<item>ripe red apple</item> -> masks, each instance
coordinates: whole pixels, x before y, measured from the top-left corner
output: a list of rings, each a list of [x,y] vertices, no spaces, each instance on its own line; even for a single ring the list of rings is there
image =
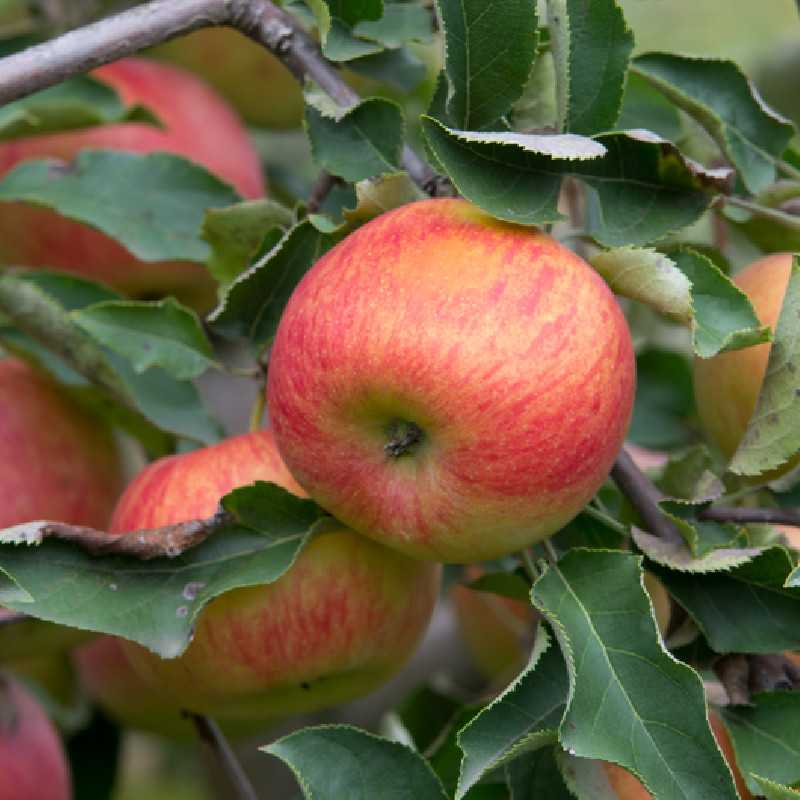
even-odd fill
[[[619,800],[652,800],[652,796],[635,776],[620,766],[606,762],[603,765],[611,789]],[[732,771],[735,783],[741,800],[755,800],[754,796],[748,791],[743,777],[736,763],[732,742],[723,724],[718,715],[712,712],[709,716],[712,731],[729,767]]]
[[[20,684],[4,674],[0,674],[0,800],[69,800],[72,796],[70,775],[63,747],[58,733],[40,705]]]
[[[47,519],[102,528],[107,525],[124,481],[119,451],[109,428],[75,402],[50,378],[17,359],[0,357],[0,451],[3,455],[0,471],[0,529],[30,520]]]
[[[540,230],[499,222],[463,200],[437,199],[408,204],[372,220],[326,254],[304,277],[287,305],[275,339],[269,371],[268,402],[278,446],[292,473],[313,498],[350,527],[413,557],[467,563],[501,556],[551,535],[575,516],[602,484],[624,439],[634,397],[635,367],[629,330],[612,292],[587,263]]]
[[[128,122],[0,142],[0,177],[23,160],[53,157],[69,161],[84,149],[115,149],[144,154],[162,150],[192,159],[235,187],[246,198],[260,197],[265,190],[258,156],[234,113],[215,93],[196,78],[176,68],[133,57],[99,68],[92,74],[114,88],[126,105],[142,104],[151,110],[164,125],[164,129],[143,123]],[[144,263],[103,233],[43,208],[24,203],[5,203],[0,206],[0,263],[29,267],[57,269],[80,274],[136,296],[157,296],[174,293],[198,305],[208,305],[213,297],[213,281],[204,266],[188,262]]]
[[[273,584],[234,590],[213,600],[201,613],[189,649],[178,659],[164,660],[142,647],[126,641],[122,650],[137,674],[149,685],[171,697],[179,706],[230,720],[263,719],[333,705],[369,692],[393,674],[414,649],[427,625],[437,597],[441,567],[408,559],[336,524],[312,540],[289,571]],[[301,492],[278,455],[270,430],[235,437],[214,446],[157,461],[144,470],[127,489],[115,511],[110,529],[119,532],[164,525],[213,514],[221,497],[235,487],[258,480],[274,481],[295,492]]]
[[[731,458],[739,445],[755,408],[766,370],[771,344],[767,343],[718,355],[708,359],[695,358],[694,369],[695,396],[701,423],[709,436],[727,458]],[[761,323],[774,328],[777,323],[791,270],[792,255],[787,253],[769,255],[754,262],[734,276],[734,282],[748,296]],[[773,479],[787,472],[799,462],[797,456],[764,477]]]

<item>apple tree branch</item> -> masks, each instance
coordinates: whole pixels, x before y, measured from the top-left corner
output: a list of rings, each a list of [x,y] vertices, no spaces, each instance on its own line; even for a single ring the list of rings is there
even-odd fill
[[[268,0],[153,0],[147,3],[65,33],[51,40],[0,59],[0,105],[24,97],[94,68],[120,59],[173,38],[204,27],[227,26],[235,28],[268,49],[284,63],[299,81],[312,80],[341,107],[346,109],[358,103],[361,98],[342,78],[337,68],[324,57],[318,45],[292,16]],[[415,182],[427,191],[435,190],[435,175],[428,165],[406,145],[403,151],[403,166]]]

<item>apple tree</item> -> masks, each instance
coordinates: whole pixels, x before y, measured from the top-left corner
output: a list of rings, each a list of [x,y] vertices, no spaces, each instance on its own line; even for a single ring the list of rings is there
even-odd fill
[[[31,747],[64,762],[50,724],[18,681],[31,686],[65,733],[75,797],[111,797],[122,729],[196,738],[212,753],[220,797],[273,797],[275,767],[295,775],[289,796],[312,798],[723,800],[800,798],[800,330],[800,147],[792,98],[768,70],[763,85],[780,114],[735,61],[641,48],[621,0],[184,0],[0,1],[0,760],[28,767],[0,770],[0,800],[56,797],[54,772],[36,766]],[[406,697],[380,708],[379,724],[361,725],[345,703],[383,685],[414,654],[434,613],[460,629],[461,647],[440,649],[435,676],[406,671]],[[665,27],[691,24],[655,1],[649,15]],[[336,724],[310,724],[296,715],[337,707]],[[245,734],[246,772],[227,741]]]

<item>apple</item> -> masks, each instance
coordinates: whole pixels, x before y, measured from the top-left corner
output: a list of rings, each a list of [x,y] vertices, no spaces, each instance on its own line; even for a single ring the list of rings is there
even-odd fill
[[[452,587],[450,594],[459,628],[472,660],[482,675],[496,687],[502,687],[517,675],[527,662],[534,639],[539,614],[533,606],[525,602],[473,589],[461,582]],[[644,572],[644,585],[651,602],[661,637],[666,636],[671,619],[671,600],[662,583],[652,573]],[[479,578],[484,572],[479,565],[470,565],[465,571],[465,579],[470,582]]]
[[[652,796],[635,776],[620,766],[604,761],[603,766],[610,787],[619,800],[652,800]],[[736,763],[734,749],[728,733],[718,715],[712,712],[708,715],[712,731],[731,771],[741,800],[756,800],[747,788],[744,779]]]
[[[767,343],[721,354],[709,359],[696,358],[694,364],[694,384],[698,413],[704,429],[726,458],[731,458],[739,445],[755,408],[766,370],[771,345]],[[734,277],[734,282],[748,296],[761,323],[774,328],[777,323],[791,270],[792,255],[787,253],[768,255],[752,263]],[[798,463],[798,457],[794,457],[785,464],[764,476],[769,481],[786,473]]]
[[[226,28],[205,28],[167,42],[151,51],[154,56],[184,68],[198,75],[229,101],[244,119],[255,126],[280,129],[297,127],[302,121],[304,104],[301,86],[288,69],[266,49],[234,29]]]
[[[0,469],[0,529],[31,520],[47,519],[100,528],[107,525],[124,482],[120,453],[111,431],[68,395],[49,377],[16,358],[0,358],[0,451],[4,454]]]
[[[113,149],[145,154],[160,150],[181,155],[201,165],[235,187],[245,199],[263,196],[264,186],[259,157],[235,114],[214,92],[193,76],[174,67],[131,57],[97,69],[91,74],[114,88],[126,105],[143,104],[160,120],[164,128],[135,121],[35,136],[0,142],[0,177],[24,160],[52,157],[69,161],[83,149]],[[103,282],[131,296],[150,297],[173,293],[195,305],[208,308],[214,297],[212,278],[203,265],[189,262],[145,263],[136,258],[120,244],[95,229],[44,208],[25,203],[4,203],[0,209],[0,264],[67,271]]]
[[[487,592],[476,590],[462,583],[457,583],[451,588],[450,595],[459,629],[472,661],[482,676],[496,686],[502,686],[508,683],[524,666],[530,653],[539,616],[531,604]],[[483,574],[483,569],[477,565],[470,565],[465,571],[464,578],[471,583]]]
[[[191,724],[182,717],[181,709],[172,698],[145,682],[132,667],[126,654],[122,640],[111,636],[99,636],[92,641],[75,649],[72,654],[72,660],[85,692],[123,727],[151,732],[174,738],[189,738],[193,731]]]
[[[229,720],[264,719],[333,705],[364,694],[387,680],[414,650],[428,623],[437,598],[441,566],[414,561],[332,522],[310,542],[287,573],[272,584],[234,590],[214,599],[200,614],[189,649],[177,659],[166,660],[127,640],[121,645],[125,657],[142,680],[181,707]],[[213,446],[153,462],[130,484],[115,510],[110,529],[117,533],[161,526],[213,514],[222,496],[237,486],[260,480],[273,481],[298,494],[302,492],[280,459],[270,429],[232,438]]]
[[[292,473],[310,496],[351,528],[410,556],[452,563],[493,559],[543,539],[570,522],[603,483],[623,441],[634,397],[635,369],[630,332],[612,292],[586,262],[540,230],[497,221],[462,199],[434,199],[412,203],[388,212],[366,224],[326,254],[306,274],[291,297],[280,321],[270,358],[268,404],[278,447]]]
[[[0,673],[0,800],[68,800],[72,797],[71,782],[67,761],[60,737],[43,709],[22,685],[5,674]]]

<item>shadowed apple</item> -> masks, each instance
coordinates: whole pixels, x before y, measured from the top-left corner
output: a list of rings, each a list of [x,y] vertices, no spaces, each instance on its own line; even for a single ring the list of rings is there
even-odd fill
[[[555,533],[581,510],[606,478],[627,429],[634,394],[635,368],[629,328],[612,293],[596,272],[579,257],[540,230],[498,222],[463,200],[424,200],[387,212],[356,231],[319,260],[299,283],[283,314],[272,350],[268,386],[268,403],[278,446],[291,471],[310,496],[350,527],[411,556],[448,562],[482,561],[510,553]]]
[[[0,673],[0,800],[68,800],[72,797],[71,782],[65,753],[58,733],[40,705],[22,685],[4,673]]]
[[[178,69],[142,59],[128,58],[97,69],[93,75],[116,90],[126,105],[143,104],[159,119],[164,128],[134,121],[42,135],[0,142],[0,177],[21,162],[29,159],[56,158],[69,161],[85,149],[112,149],[144,154],[163,151],[187,157],[234,186],[244,198],[257,198],[265,193],[259,158],[234,112],[209,88],[193,76]],[[32,204],[14,202],[0,205],[0,263],[24,267],[58,269],[103,282],[129,295],[150,297],[174,293],[188,302],[207,307],[214,299],[212,278],[203,265],[179,261],[147,263],[136,258],[121,245],[96,229]]]
[[[728,459],[733,456],[743,437],[755,408],[764,378],[771,347],[770,342],[714,356],[709,359],[696,358],[694,364],[694,382],[698,413],[703,427],[710,438]],[[752,263],[734,276],[734,282],[748,296],[761,323],[775,329],[791,271],[792,255],[784,253],[767,256]],[[759,480],[772,480],[786,473],[797,464],[800,459],[796,456],[782,466],[760,477]]]
[[[142,680],[183,708],[216,716],[225,721],[269,718],[334,705],[369,692],[390,677],[413,651],[427,626],[437,597],[441,567],[411,560],[333,523],[311,541],[288,572],[273,584],[233,590],[215,599],[201,612],[190,647],[181,657],[165,661],[144,648],[126,641],[121,645],[125,657]],[[218,445],[154,462],[128,487],[114,514],[111,529],[119,533],[213,515],[222,496],[234,488],[258,480],[273,481],[299,494],[300,490],[279,457],[270,430],[231,438]]]
[[[3,455],[0,471],[0,529],[27,521],[46,519],[100,528],[107,525],[124,481],[121,457],[110,429],[74,401],[49,377],[18,359],[0,357],[0,451]]]

